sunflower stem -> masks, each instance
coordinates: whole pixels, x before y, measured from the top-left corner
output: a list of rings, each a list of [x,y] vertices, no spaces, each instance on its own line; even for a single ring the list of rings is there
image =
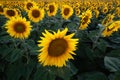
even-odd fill
[[[24,51],[26,55],[23,56],[27,59],[27,62],[25,63],[29,64],[29,54],[27,45],[26,44],[28,43],[25,43],[25,40],[21,40],[22,44],[26,47],[24,47]]]
[[[14,47],[17,48],[17,45],[15,39],[11,39],[13,40]]]
[[[36,29],[38,32],[39,28],[39,23],[36,23]]]
[[[92,49],[94,50],[97,45],[97,43],[100,37],[102,32],[103,32],[104,28],[102,25],[98,24],[100,30],[97,36],[96,35],[96,39],[93,41],[93,45]]]

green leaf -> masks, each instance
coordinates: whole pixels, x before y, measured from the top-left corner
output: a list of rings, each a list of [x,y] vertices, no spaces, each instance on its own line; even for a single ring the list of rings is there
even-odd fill
[[[88,57],[92,62],[96,54],[94,54],[92,49],[90,49],[87,45],[85,49],[86,57]]]
[[[80,38],[79,41],[81,42],[85,42],[85,43],[89,42],[93,42],[89,39],[87,32],[87,31],[82,30],[78,30],[77,32],[76,30],[76,35],[74,35],[78,38]]]
[[[10,48],[7,47],[7,48],[2,47],[0,50],[2,51],[2,58],[6,58],[4,59],[12,63],[13,62],[19,59],[22,55],[22,51],[20,49]]]
[[[22,57],[22,50],[18,49],[14,49],[11,53],[10,60],[10,62],[14,62],[21,57]]]
[[[27,44],[32,47],[35,47],[35,41],[31,39],[30,39],[26,41]]]
[[[101,31],[97,30],[92,30],[94,31],[90,31],[87,35],[93,42],[96,41],[97,38],[99,34],[97,34]]]
[[[97,45],[98,49],[99,49],[104,53],[105,52],[107,47],[107,43],[102,39],[100,39],[98,43],[97,41]]]
[[[21,64],[17,64],[17,65],[10,64],[10,66],[9,64],[7,70],[6,68],[7,80],[19,80],[19,79],[21,76],[21,71],[23,70],[22,66],[23,67]]]
[[[65,80],[70,80],[71,77],[76,74],[78,70],[77,69],[72,63],[68,62],[67,66],[66,67],[58,68],[57,71],[57,76],[58,76],[64,79]]]
[[[9,48],[8,46],[4,45],[0,47],[0,53],[2,56],[2,58],[4,58],[10,54],[12,54],[9,52],[11,52],[15,49],[13,48]]]
[[[31,40],[27,40],[26,43],[27,46],[29,50],[31,56],[32,55],[38,55],[38,51],[37,50],[39,49],[37,45],[35,43],[35,41],[34,41],[30,39]]]
[[[4,35],[6,36],[1,36],[0,39],[0,41],[6,41],[4,42],[11,40],[12,38],[8,35]]]
[[[120,35],[116,36],[109,37],[109,40],[113,42],[114,43],[115,43],[119,44],[120,42]]]
[[[111,72],[115,72],[120,70],[120,57],[114,58],[116,57],[107,57],[107,55],[104,59],[104,64],[107,69]]]
[[[33,59],[30,59],[28,63],[24,65],[24,67],[21,75],[25,78],[27,79],[25,80],[31,80],[33,79],[29,79],[32,77],[30,76],[34,74],[32,72],[37,62]]]
[[[46,67],[40,66],[38,67],[36,73],[35,71],[34,80],[55,80],[55,79],[57,76],[64,79],[65,80],[70,80],[70,79],[73,75],[77,73],[77,69],[71,64],[73,63],[67,63],[69,64],[65,67],[60,68],[52,66],[53,67]]]
[[[98,72],[86,72],[86,73],[79,75],[78,76],[78,80],[107,80],[107,78],[104,73]]]
[[[37,68],[37,70],[34,75],[34,79],[32,80],[55,80],[55,72],[54,68],[46,67],[41,66]]]
[[[75,23],[71,22],[70,22],[64,27],[68,27],[70,32],[75,32],[76,30],[77,28],[78,30],[78,27]]]
[[[107,53],[107,56],[112,57],[120,57],[120,49],[115,49],[117,50],[112,50],[111,52]]]
[[[1,33],[0,31],[0,37],[1,37],[7,34],[6,31],[2,31]]]
[[[35,67],[36,63],[37,62],[33,60],[35,59],[30,59],[28,63],[25,63],[21,60],[24,58],[21,58],[15,62],[11,64],[8,64],[5,71],[7,75],[7,80],[22,80],[20,79],[21,77],[25,80],[34,80],[32,79],[31,79],[33,75],[32,71],[33,73],[34,71],[33,70]]]
[[[115,76],[115,74],[110,74],[108,77],[109,80],[114,80]]]
[[[113,73],[108,76],[109,80],[120,80],[120,71],[116,71],[118,72]]]
[[[120,80],[120,71],[118,71],[115,73],[115,77],[114,80]]]
[[[95,26],[99,28],[91,31],[89,31],[89,33],[87,34],[88,36],[93,42],[98,40],[99,39],[104,28],[101,24],[98,24],[98,26]]]

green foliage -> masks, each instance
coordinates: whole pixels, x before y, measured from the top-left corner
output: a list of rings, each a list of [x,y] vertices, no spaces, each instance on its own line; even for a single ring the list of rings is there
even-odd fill
[[[80,18],[74,15],[68,20],[64,20],[59,13],[55,16],[49,18],[46,14],[44,19],[38,23],[36,23],[30,22],[33,27],[30,35],[28,39],[22,40],[19,39],[15,39],[9,35],[6,31],[5,27],[4,23],[5,24],[7,20],[4,16],[0,16],[0,27],[0,80],[120,80],[120,30],[109,37],[102,37],[101,34],[104,28],[101,24],[101,20],[92,18],[91,20],[92,20],[87,29],[83,30],[79,30],[80,20]],[[76,55],[74,56],[74,60],[69,60],[69,62],[67,62],[67,66],[65,67],[60,68],[52,66],[53,67],[47,66],[42,66],[38,61],[37,57],[39,53],[38,50],[41,49],[37,46],[38,42],[36,41],[40,40],[40,36],[43,36],[42,33],[45,29],[51,32],[64,29],[67,26],[69,30],[67,34],[74,33],[76,33],[75,34],[74,38],[78,38],[79,39],[79,43],[77,46],[77,50],[75,51]],[[21,14],[27,19],[27,13],[22,12],[24,13]],[[100,14],[100,18],[105,16]]]
[[[106,75],[100,72],[87,72],[82,74],[81,73],[78,77],[78,80],[107,80],[107,77],[105,76]]]

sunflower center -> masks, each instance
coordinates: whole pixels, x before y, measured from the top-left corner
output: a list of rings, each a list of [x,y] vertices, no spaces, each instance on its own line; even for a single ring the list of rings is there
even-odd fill
[[[14,24],[14,30],[18,33],[23,33],[24,32],[26,28],[25,24],[19,22],[19,23]]]
[[[84,26],[85,22],[86,24],[88,20],[88,16],[85,16],[83,19],[82,25],[83,24]]]
[[[32,15],[34,18],[38,18],[40,16],[40,12],[38,10],[34,10],[32,11]]]
[[[68,47],[67,41],[63,39],[58,39],[60,38],[53,40],[50,44],[48,49],[48,53],[50,56],[54,56],[55,57],[59,56],[65,53]]]
[[[0,5],[0,12],[3,12],[3,9]]]
[[[84,12],[85,8],[85,7],[83,7],[82,9]]]
[[[104,9],[104,12],[108,11],[106,10],[108,9]]]
[[[81,12],[78,10],[77,9],[76,14],[79,14]]]
[[[27,9],[30,10],[30,9],[33,5],[33,4],[29,2],[28,4],[27,2]]]
[[[70,11],[69,8],[65,8],[64,11],[64,15],[68,15]]]
[[[107,20],[103,22],[104,25],[108,24],[107,23]]]
[[[53,13],[54,11],[54,6],[52,5],[49,6],[50,13]]]
[[[15,14],[16,13],[12,10],[7,10],[7,14],[10,16],[14,16]]]

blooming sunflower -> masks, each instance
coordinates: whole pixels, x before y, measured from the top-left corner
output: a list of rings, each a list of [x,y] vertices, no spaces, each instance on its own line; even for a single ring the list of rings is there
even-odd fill
[[[67,20],[68,18],[72,16],[73,12],[73,8],[71,6],[67,5],[63,5],[62,8],[62,9],[61,13],[63,18]]]
[[[34,1],[28,0],[29,1],[25,1],[24,5],[24,9],[28,12],[29,11],[31,7],[36,6],[36,3]]]
[[[80,7],[80,3],[78,2],[75,3],[75,8],[79,8]]]
[[[93,8],[94,12],[96,10],[98,10],[98,6],[94,6]]]
[[[44,17],[45,12],[44,14],[44,9],[40,9],[36,6],[32,7],[28,12],[28,15],[29,19],[33,21],[33,22],[37,22],[41,21]]]
[[[48,6],[48,13],[47,11],[48,15],[49,16],[55,16],[57,12],[58,8],[58,4],[57,4],[53,2],[54,3],[49,3]]]
[[[66,35],[66,34],[68,30],[68,28],[66,28],[62,31],[58,30],[57,32],[54,32],[54,34],[52,34],[46,30],[45,29],[45,33],[42,33],[44,37],[41,37],[42,40],[37,41],[39,42],[38,46],[41,47],[43,47],[39,50],[40,54],[38,56],[38,61],[42,64],[44,65],[42,66],[52,66],[61,67],[66,66],[66,61],[68,61],[68,59],[75,59],[71,56],[76,54],[72,51],[75,51],[76,50],[76,46],[78,39],[71,39],[75,34],[73,33],[69,35]]]
[[[76,16],[80,15],[80,11],[81,12],[79,8],[75,8],[75,12]]]
[[[117,7],[115,10],[115,12],[116,14],[120,12],[120,7]]]
[[[16,2],[16,6],[17,6],[21,8],[25,7],[24,6],[24,5],[23,1],[18,1]]]
[[[115,10],[115,14],[119,17],[120,17],[120,7],[117,7]]]
[[[114,8],[114,6],[113,5],[109,5],[108,8],[111,12]]]
[[[16,10],[18,14],[18,16],[22,16],[21,11],[20,9],[16,8]]]
[[[4,13],[5,17],[11,19],[9,18],[16,17],[18,16],[18,13],[16,9],[4,8]]]
[[[117,15],[120,19],[120,13],[117,13]]]
[[[86,9],[86,7],[85,6],[81,6],[80,8],[83,13]]]
[[[92,18],[92,11],[91,10],[87,10],[84,14],[83,12],[81,17],[82,17],[81,23],[79,29],[83,30],[87,28],[88,24],[92,21],[89,20]]]
[[[106,5],[103,9],[102,7],[102,13],[105,14],[108,12],[108,7]]]
[[[95,17],[98,18],[99,14],[99,10],[94,10],[95,14]]]
[[[30,21],[26,21],[26,19],[21,17],[12,17],[10,20],[9,19],[5,25],[6,25],[5,29],[6,27],[7,31],[11,37],[23,39],[28,37],[30,35],[31,27],[33,26],[30,25]]]
[[[45,1],[39,0],[38,2],[37,0],[38,6],[43,7],[45,6]]]
[[[110,36],[113,32],[118,31],[118,30],[120,27],[120,21],[116,21],[112,23],[106,27],[105,28],[103,32],[102,31],[102,36],[105,37],[106,37]]]
[[[103,19],[102,24],[102,25],[106,26],[110,23],[113,22],[114,14],[109,14]]]

